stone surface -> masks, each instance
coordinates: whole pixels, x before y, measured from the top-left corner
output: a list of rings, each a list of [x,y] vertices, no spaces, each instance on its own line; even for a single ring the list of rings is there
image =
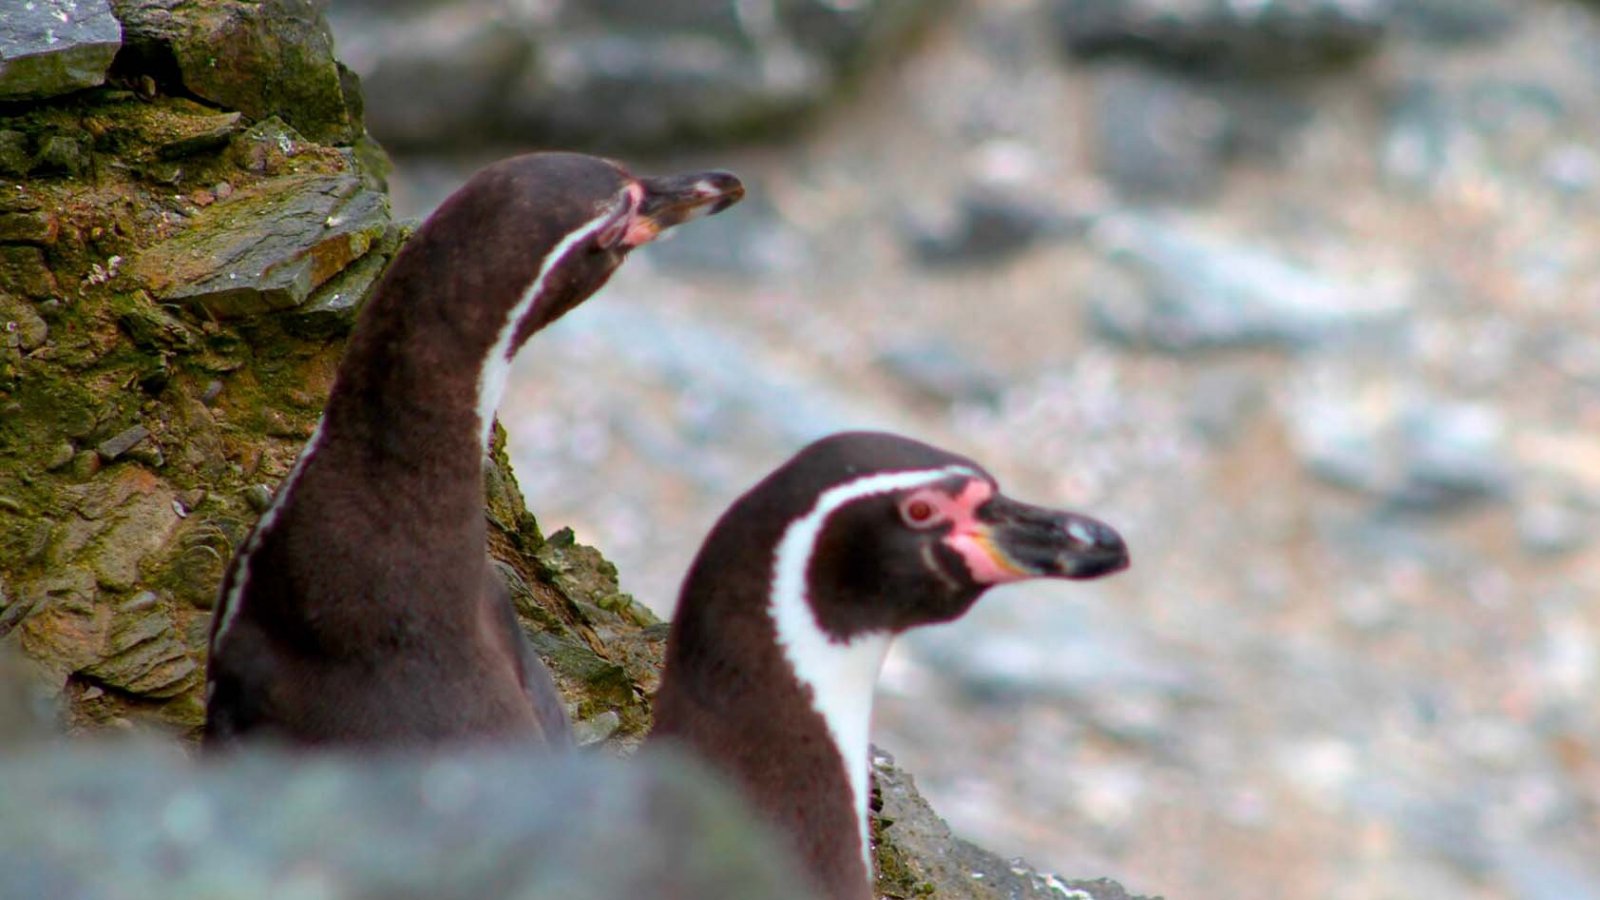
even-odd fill
[[[122,29],[107,0],[14,0],[0,18],[0,102],[46,98],[98,85],[105,81],[106,73],[122,43]]]
[[[254,190],[239,192],[197,214],[187,230],[151,249],[134,262],[132,270],[159,299],[184,303],[218,317],[248,316],[300,306],[316,289],[365,255],[390,227],[387,199],[352,175],[285,176],[264,183]]]
[[[878,850],[877,896],[891,898],[937,897],[941,900],[1160,900],[1131,896],[1119,885],[1108,880],[1072,881],[1036,871],[1020,860],[1007,861],[953,835],[917,792],[912,776],[894,767],[893,758],[874,747],[872,801],[875,814],[871,824],[874,841],[892,843],[892,851]]]
[[[1263,73],[1300,71],[1336,65],[1374,52],[1384,34],[1391,5],[1390,0],[1270,0],[1240,4],[1227,0],[1054,0],[1048,5],[1060,44],[1079,56],[1134,55],[1182,66]]]
[[[1123,64],[1097,73],[1094,80],[1096,163],[1099,170],[1127,197],[1148,199],[1196,199],[1214,194],[1219,188],[1231,138],[1230,112],[1209,86],[1157,70]]]
[[[1414,385],[1383,380],[1350,378],[1323,372],[1301,384],[1290,416],[1297,446],[1310,471],[1330,482],[1369,494],[1397,508],[1427,511],[1454,508],[1473,501],[1506,497],[1514,482],[1505,423],[1498,411],[1485,406],[1439,399]]]
[[[934,226],[913,224],[908,238],[911,247],[919,262],[934,267],[952,267],[990,265],[1009,259],[1040,243],[1068,236],[1081,229],[1080,220],[1019,191],[987,187],[973,187],[962,192],[950,221]]]
[[[960,348],[942,337],[904,342],[884,349],[877,358],[878,365],[920,399],[948,405],[961,403],[991,405],[998,403],[1004,387],[1004,380],[997,372],[963,354]]]
[[[1394,29],[1402,34],[1413,35],[1427,41],[1448,44],[1482,43],[1502,37],[1516,25],[1516,6],[1504,0],[1394,0]]]
[[[202,98],[257,120],[277,115],[314,141],[348,145],[362,133],[360,114],[346,94],[340,69],[333,57],[333,38],[313,0],[227,0],[190,5],[170,0],[115,0],[113,5],[125,28],[125,40],[137,56],[133,64],[162,73],[160,60],[169,59],[176,64],[178,78],[185,89]]]
[[[1395,328],[1404,322],[1407,308],[1396,292],[1343,281],[1295,264],[1258,247],[1222,238],[1176,220],[1133,214],[1101,222],[1090,237],[1125,280],[1109,278],[1096,283],[1091,304],[1092,321],[1102,333],[1127,345],[1173,351],[1267,346],[1294,349],[1359,337],[1394,336]]]
[[[293,757],[251,753],[196,765],[172,749],[127,742],[0,754],[0,861],[9,891],[32,897],[268,898],[293,896],[477,898],[495,896],[614,898],[751,896],[783,900],[804,897],[797,874],[726,790],[681,758],[656,755],[620,763],[591,756],[543,761],[521,750],[481,751],[430,757]]]
[[[58,734],[56,719],[58,714],[52,691],[36,670],[28,664],[9,642],[0,641],[0,755],[15,753],[26,745],[40,742]],[[0,640],[5,635],[4,616],[6,609],[2,585],[0,585]]]
[[[387,8],[379,16],[363,5],[335,5],[332,11],[347,61],[363,77],[372,129],[381,140],[400,147],[470,146],[489,138],[583,146],[660,146],[689,141],[720,140],[785,129],[838,94],[858,72],[887,58],[944,4],[898,0],[869,0],[846,5],[806,0],[738,7],[718,0],[582,3],[524,6],[479,0],[469,3],[412,3],[398,16]]]

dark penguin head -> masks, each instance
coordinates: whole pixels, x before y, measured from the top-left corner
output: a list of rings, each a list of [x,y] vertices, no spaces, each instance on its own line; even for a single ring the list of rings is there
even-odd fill
[[[713,528],[686,580],[671,636],[657,711],[657,731],[688,743],[742,782],[751,799],[789,833],[830,897],[865,897],[870,869],[866,831],[868,736],[874,685],[892,637],[912,627],[957,619],[991,586],[1029,578],[1089,579],[1128,567],[1128,550],[1113,528],[1081,514],[1032,506],[1004,497],[994,478],[969,459],[906,438],[880,433],[845,433],[811,444],[739,499]]]
[[[1127,568],[1129,557],[1122,539],[1107,525],[1081,514],[1032,506],[1003,496],[994,478],[969,459],[891,434],[852,433],[833,436],[809,446],[750,493],[786,498],[791,522],[777,545],[774,593],[799,592],[816,624],[830,641],[847,642],[860,635],[899,633],[911,627],[949,621],[963,615],[989,587],[1030,578],[1089,579]]]
[[[723,210],[743,197],[743,185],[730,173],[711,171],[664,177],[637,177],[610,160],[574,153],[538,153],[508,159],[484,168],[440,206],[396,257],[364,312],[348,348],[340,379],[348,382],[352,401],[378,413],[374,395],[406,397],[411,407],[459,409],[465,393],[479,419],[479,432],[486,435],[513,356],[532,334],[578,305],[603,286],[631,250],[690,218]]]

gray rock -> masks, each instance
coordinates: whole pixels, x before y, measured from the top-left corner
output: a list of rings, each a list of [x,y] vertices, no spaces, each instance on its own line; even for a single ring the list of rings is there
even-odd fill
[[[520,8],[494,2],[465,2],[430,10],[431,0],[422,0],[403,10],[338,3],[328,13],[338,35],[341,59],[361,75],[366,124],[385,144],[396,147],[465,146],[503,136],[503,103],[515,80],[532,64],[538,39],[538,22],[521,15]]]
[[[0,646],[0,755],[16,751],[19,747],[59,735],[57,724],[59,712],[53,698],[54,693],[37,672],[7,646]],[[0,581],[0,611],[8,610],[4,585]],[[0,637],[6,630],[0,626]]]
[[[1296,72],[1339,64],[1372,53],[1382,40],[1391,8],[1391,0],[1267,0],[1243,4],[1226,0],[1052,0],[1049,8],[1059,41],[1069,52],[1080,56],[1135,55],[1175,65],[1257,73]]]
[[[1456,181],[1482,177],[1504,180],[1510,177],[1504,169],[1544,174],[1527,155],[1531,145],[1546,146],[1569,132],[1570,109],[1557,89],[1537,81],[1515,81],[1489,76],[1459,85],[1418,78],[1400,85],[1391,99],[1379,154],[1385,176],[1392,186],[1428,190]],[[1586,132],[1572,131],[1570,137],[1585,146],[1589,141]],[[1559,188],[1562,179],[1558,164],[1553,180]]]
[[[1426,41],[1443,44],[1485,43],[1500,38],[1514,26],[1518,11],[1506,0],[1394,0],[1393,25],[1396,32]]]
[[[387,198],[350,173],[337,175],[293,175],[272,179],[249,191],[242,191],[201,211],[184,231],[143,253],[130,269],[159,299],[185,303],[218,317],[239,317],[301,306],[312,292],[368,253],[391,229]]]
[[[879,845],[877,897],[936,897],[944,900],[1157,900],[1133,896],[1110,880],[1070,881],[1036,871],[1022,860],[1006,860],[957,837],[920,796],[910,775],[894,767],[892,756],[873,747],[873,836]],[[885,837],[893,843],[894,852],[888,860],[881,847]]]
[[[1514,483],[1505,424],[1500,412],[1490,407],[1436,399],[1423,390],[1393,385],[1356,386],[1350,379],[1335,378],[1303,384],[1294,393],[1289,415],[1296,448],[1311,473],[1329,483],[1368,494],[1396,509],[1423,512],[1448,510],[1475,501],[1506,498]]]
[[[1517,535],[1524,549],[1533,555],[1545,557],[1563,556],[1591,545],[1595,535],[1596,509],[1593,502],[1570,492],[1546,490],[1519,499],[1515,522]]]
[[[902,343],[886,348],[877,355],[876,363],[902,385],[923,399],[945,405],[962,403],[992,406],[999,402],[1004,386],[1000,374],[976,361],[950,340],[936,338]]]
[[[104,460],[109,461],[116,460],[125,454],[136,445],[150,437],[151,432],[144,425],[135,425],[102,442],[95,448]]]
[[[0,18],[0,101],[42,99],[104,83],[106,72],[122,43],[122,29],[107,0],[13,0]]]
[[[972,187],[963,192],[952,220],[936,228],[913,223],[909,230],[909,243],[917,259],[925,265],[939,267],[995,264],[1015,256],[1043,241],[1081,231],[1081,221],[1033,198],[1020,196],[1014,191],[985,187]]]
[[[134,68],[163,72],[175,65],[183,87],[195,95],[256,120],[279,116],[314,141],[347,145],[362,133],[357,99],[347,96],[345,80],[333,56],[333,38],[315,0],[212,0],[196,10],[175,10],[173,0],[115,0],[116,11],[124,26]]]
[[[541,759],[520,748],[428,757],[240,754],[197,767],[174,750],[134,745],[79,746],[0,756],[0,861],[9,895],[23,897],[144,898],[394,897],[473,898],[802,897],[797,872],[725,789],[681,757],[653,753],[624,763],[593,757]]]
[[[667,233],[666,239],[653,242],[638,252],[645,258],[669,270],[690,274],[715,274],[751,278],[799,272],[811,263],[811,255],[805,240],[789,222],[782,217],[756,185],[747,185],[752,193],[734,209],[713,217],[697,220],[693,229],[679,229]]]
[[[1137,66],[1118,66],[1097,74],[1094,85],[1095,125],[1093,135],[1097,168],[1125,195],[1136,198],[1195,199],[1211,195],[1219,189],[1226,160],[1231,123],[1228,109],[1203,82]]]
[[[1105,279],[1096,279],[1089,314],[1102,335],[1128,345],[1176,352],[1218,348],[1268,347],[1295,350],[1339,340],[1382,334],[1405,320],[1406,304],[1388,292],[1303,267],[1262,248],[1211,235],[1181,221],[1129,214],[1106,220],[1091,231],[1091,240],[1115,269]]]
[[[335,8],[334,19],[348,63],[362,76],[369,122],[377,137],[396,147],[470,146],[491,138],[586,146],[660,146],[689,139],[736,138],[758,131],[790,128],[837,93],[854,72],[883,57],[944,4],[901,0],[873,0],[843,4],[812,0],[733,5],[722,0],[612,1],[546,6],[475,0],[465,3],[409,3],[401,14],[360,4]]]

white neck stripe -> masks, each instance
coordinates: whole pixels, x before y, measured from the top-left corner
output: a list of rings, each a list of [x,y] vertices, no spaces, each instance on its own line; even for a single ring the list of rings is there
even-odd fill
[[[210,653],[215,655],[242,607],[243,595],[249,582],[251,557],[258,549],[265,535],[272,527],[289,499],[295,485],[306,465],[319,446],[322,435],[323,421],[319,418],[312,434],[288,474],[279,486],[271,502],[246,539],[233,564],[234,574],[230,590],[220,600],[214,616],[218,617],[211,639]]]
[[[809,511],[788,526],[777,545],[769,609],[780,648],[799,682],[811,690],[813,706],[822,717],[845,767],[858,824],[861,851],[869,880],[873,876],[867,825],[869,738],[874,686],[893,635],[886,633],[863,634],[844,642],[830,637],[820,626],[808,598],[806,574],[818,538],[830,515],[852,502],[876,495],[934,483],[956,475],[980,477],[976,471],[966,466],[955,465],[942,468],[874,473],[826,490]]]
[[[576,246],[610,222],[617,214],[617,203],[611,203],[598,215],[572,231],[547,253],[535,277],[509,314],[486,358],[479,376],[477,409],[480,426],[481,445],[486,454],[495,412],[503,395],[514,355],[512,344],[520,324],[541,297],[547,278]]]

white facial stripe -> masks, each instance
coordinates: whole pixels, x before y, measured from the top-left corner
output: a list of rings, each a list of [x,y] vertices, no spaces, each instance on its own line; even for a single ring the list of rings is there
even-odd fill
[[[812,690],[814,707],[823,719],[845,766],[858,823],[861,850],[870,880],[872,873],[867,820],[870,721],[875,683],[891,641],[890,634],[870,634],[839,642],[824,632],[811,607],[806,591],[806,574],[816,541],[829,517],[839,509],[865,498],[933,483],[958,475],[980,478],[977,472],[963,465],[939,468],[872,474],[831,488],[820,496],[811,510],[790,525],[778,543],[775,559],[770,610],[780,648],[801,684]]]
[[[248,536],[233,565],[235,574],[228,593],[222,597],[214,613],[218,620],[212,636],[210,652],[215,655],[242,606],[242,597],[249,581],[251,556],[258,550],[265,535],[273,526],[289,499],[295,485],[306,465],[320,444],[322,433],[322,422],[320,418],[310,438],[288,474],[279,487],[272,501]]]
[[[512,344],[520,323],[540,299],[548,276],[576,246],[597,232],[615,217],[618,211],[618,202],[612,202],[601,213],[570,233],[547,253],[537,274],[506,319],[484,363],[478,382],[478,411],[482,449],[487,452],[494,414],[503,395],[514,355]]]

